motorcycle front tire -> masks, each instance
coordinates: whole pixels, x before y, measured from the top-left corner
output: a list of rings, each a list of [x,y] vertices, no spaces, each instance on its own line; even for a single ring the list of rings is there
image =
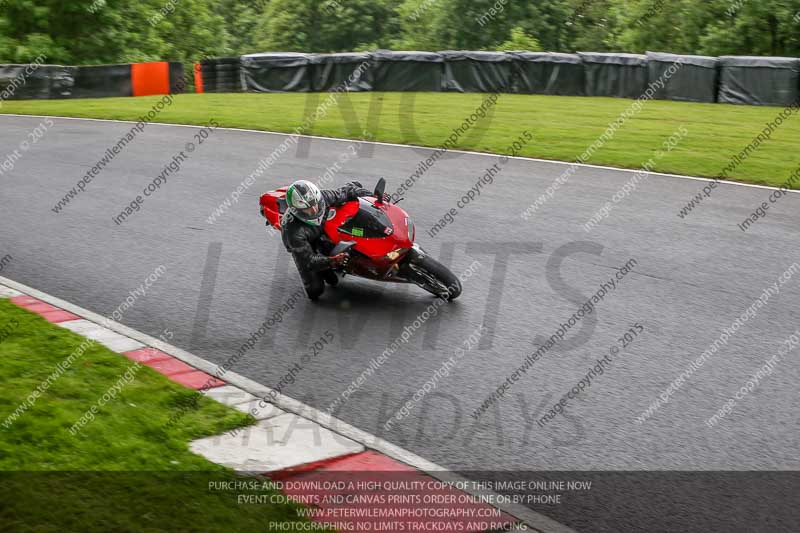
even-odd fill
[[[424,253],[420,253],[415,250],[411,250],[411,255],[410,260],[407,266],[410,280],[418,285],[425,290],[445,300],[450,301],[454,300],[459,297],[462,291],[462,286],[459,278],[440,262]]]

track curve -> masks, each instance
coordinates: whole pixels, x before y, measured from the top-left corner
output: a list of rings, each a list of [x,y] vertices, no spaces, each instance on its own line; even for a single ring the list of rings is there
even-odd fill
[[[769,195],[768,189],[724,184],[684,221],[675,214],[704,182],[653,175],[590,233],[582,226],[633,174],[623,171],[583,166],[528,222],[519,215],[566,169],[562,163],[514,159],[433,239],[426,233],[499,158],[481,154],[456,154],[440,161],[409,190],[402,205],[416,221],[418,242],[458,273],[479,260],[480,269],[464,283],[464,295],[426,322],[342,404],[338,417],[453,470],[797,470],[800,427],[796,389],[800,366],[791,356],[721,423],[711,429],[704,423],[800,326],[800,275],[789,281],[651,418],[641,425],[635,418],[799,257],[800,196],[791,193],[746,233],[735,226]],[[160,264],[167,271],[120,322],[154,336],[171,329],[174,344],[222,365],[301,284],[277,236],[266,231],[257,207],[259,193],[301,177],[317,179],[353,145],[349,141],[312,139],[306,155],[292,147],[212,225],[206,218],[287,136],[220,129],[192,151],[174,174],[121,225],[112,220],[193,140],[197,128],[151,124],[58,214],[51,209],[130,127],[130,123],[52,118],[53,126],[0,176],[0,256],[11,255],[3,275],[105,315],[110,313]],[[433,302],[422,290],[349,279],[315,305],[302,299],[232,370],[273,387],[326,330],[335,334],[334,346],[316,357],[282,392],[324,410]],[[535,350],[534,338],[549,336],[631,257],[636,267],[565,340],[539,361],[477,423],[470,414]],[[378,144],[343,164],[332,185],[356,178],[370,188],[379,175],[395,186],[407,179],[430,150]],[[645,328],[641,336],[566,412],[542,428],[535,423],[636,322]],[[386,431],[382,424],[425,384],[482,324],[488,332],[402,421]],[[0,116],[0,158],[11,152],[43,118]]]

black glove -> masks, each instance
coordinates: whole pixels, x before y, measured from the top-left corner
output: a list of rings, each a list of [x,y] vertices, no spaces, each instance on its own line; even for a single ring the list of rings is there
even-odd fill
[[[349,181],[346,185],[349,194],[353,194],[357,198],[368,196],[372,195],[373,193],[362,186],[360,182],[356,181]]]

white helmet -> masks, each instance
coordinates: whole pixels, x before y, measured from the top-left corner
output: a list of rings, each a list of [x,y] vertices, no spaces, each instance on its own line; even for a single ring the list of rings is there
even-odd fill
[[[326,207],[324,198],[319,188],[312,182],[305,180],[297,180],[288,189],[286,195],[286,201],[290,212],[293,216],[306,223],[312,225],[321,225],[324,220],[326,213]]]

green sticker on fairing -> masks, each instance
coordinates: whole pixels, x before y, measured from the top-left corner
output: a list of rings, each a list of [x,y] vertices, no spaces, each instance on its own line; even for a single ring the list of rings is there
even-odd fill
[[[355,227],[351,229],[351,234],[354,236],[363,237],[364,233],[364,232],[363,228],[355,228]]]

